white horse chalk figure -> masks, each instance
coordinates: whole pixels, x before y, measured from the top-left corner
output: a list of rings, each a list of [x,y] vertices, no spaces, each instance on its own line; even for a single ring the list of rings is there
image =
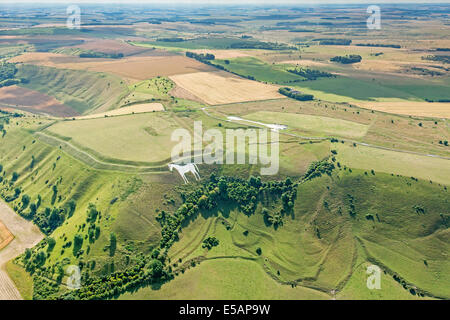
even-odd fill
[[[194,163],[190,163],[185,165],[169,164],[168,166],[171,172],[172,172],[174,168],[180,174],[183,179],[184,183],[186,184],[189,182],[185,175],[187,174],[185,173],[191,172],[194,176],[196,180],[198,180],[202,177],[200,177],[198,168],[196,164]]]

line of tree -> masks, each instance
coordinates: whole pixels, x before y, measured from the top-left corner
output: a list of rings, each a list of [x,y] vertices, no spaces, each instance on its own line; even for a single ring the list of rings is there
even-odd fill
[[[203,54],[204,53],[198,54],[193,52],[187,51],[186,54],[187,57],[195,59],[201,62],[206,63],[215,59],[215,57],[214,55],[209,53]]]
[[[357,63],[362,61],[362,57],[359,55],[351,54],[353,55],[337,56],[336,56],[330,59],[330,61],[335,62],[337,62],[343,64],[350,64]]]
[[[352,42],[352,40],[350,39],[320,39],[319,42],[320,45],[350,45]]]
[[[430,99],[426,98],[425,101],[430,102],[435,102],[446,103],[450,102],[450,99]]]
[[[279,93],[291,98],[301,101],[309,101],[314,99],[314,96],[310,94],[305,94],[300,92],[296,90],[294,90],[288,87],[284,87],[279,89]]]
[[[232,71],[228,69],[222,65],[213,63],[212,61],[215,60],[215,56],[212,54],[199,54],[187,51],[185,56],[196,59],[198,61],[216,68],[233,74],[251,80],[256,81],[256,77],[249,75],[243,75]],[[227,64],[231,63],[230,62],[229,60],[225,60],[226,65]],[[292,82],[296,82],[298,81],[294,81]]]
[[[29,208],[24,201],[22,196],[22,207],[19,214],[25,218],[32,221],[38,226],[43,233],[48,235],[52,233],[57,227],[61,226],[66,219],[72,216],[76,208],[76,204],[74,200],[71,200],[62,206],[53,208],[47,207],[39,211],[41,200],[39,196],[36,202],[29,204]]]
[[[6,116],[10,117],[19,118],[24,116],[25,115],[15,112],[11,112],[4,110],[0,110],[0,114],[6,115]]]
[[[28,82],[24,79],[20,79],[14,77],[18,71],[16,67],[13,63],[4,62],[0,64],[0,88],[3,87],[19,84],[23,82]]]
[[[250,40],[246,41],[241,41],[229,44],[229,49],[250,49],[271,50],[298,50],[298,48],[294,46],[292,46],[270,42],[265,42],[259,41]]]
[[[0,81],[1,81],[13,78],[17,72],[17,70],[16,66],[12,63],[9,63],[5,62],[7,63],[2,63],[0,66]]]
[[[377,47],[392,48],[401,48],[401,46],[400,45],[392,44],[384,44],[366,43],[358,43],[360,44],[356,44],[356,46]]]
[[[450,56],[446,55],[430,55],[422,57],[422,60],[426,60],[433,61],[442,62],[447,64],[450,63]]]
[[[186,40],[180,37],[174,37],[172,38],[160,38],[156,39],[156,41],[161,42],[182,42]]]
[[[331,78],[336,76],[332,74],[331,73],[318,70],[315,70],[307,68],[299,67],[301,68],[290,69],[286,70],[289,72],[303,77],[308,80],[315,80],[322,77],[323,78]]]
[[[332,172],[335,168],[334,164],[329,162],[326,158],[325,160],[315,161],[317,162],[312,162],[308,168],[307,172],[305,174],[304,179],[306,180],[310,180],[316,177],[320,177],[324,174],[331,175]]]
[[[124,57],[124,54],[122,53],[110,53],[91,51],[87,51],[79,54],[79,57],[82,58],[103,58],[116,59],[120,59]]]

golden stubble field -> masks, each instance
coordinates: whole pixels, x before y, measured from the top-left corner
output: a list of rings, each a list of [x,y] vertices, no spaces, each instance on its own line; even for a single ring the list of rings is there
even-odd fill
[[[252,101],[257,101],[273,99],[284,98],[278,91],[278,87],[257,82],[238,77],[226,72],[219,71],[213,72],[201,72],[186,74],[172,76],[168,77],[176,83],[176,84],[210,105],[214,105]]]
[[[119,59],[85,58],[54,53],[31,52],[10,59],[9,62],[31,64],[64,69],[85,70],[97,72],[102,72],[114,74],[127,79],[138,81],[149,79],[158,76],[166,76],[189,73],[211,71],[215,69],[192,59],[181,56],[136,56]]]
[[[0,221],[0,250],[7,246],[14,238],[13,234],[9,231],[5,225]]]
[[[384,112],[389,113],[405,115],[409,115],[422,117],[441,118],[446,118],[450,119],[450,103],[437,103],[414,101],[396,101],[368,102],[361,101],[352,103],[363,108]]]

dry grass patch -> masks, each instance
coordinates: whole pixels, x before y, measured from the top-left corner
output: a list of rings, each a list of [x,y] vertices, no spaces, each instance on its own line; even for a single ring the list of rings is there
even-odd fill
[[[245,52],[238,50],[215,50],[201,49],[197,49],[195,50],[189,50],[191,51],[200,54],[204,54],[208,53],[214,55],[216,59],[229,59],[242,57],[246,57],[251,56]]]
[[[115,116],[134,114],[144,113],[158,111],[164,111],[164,106],[160,103],[140,103],[142,104],[137,104],[126,107],[121,108],[102,113],[89,115],[78,117],[75,119],[90,119],[106,117]]]
[[[57,68],[103,72],[115,74],[125,78],[138,81],[152,78],[158,76],[166,76],[204,71],[211,71],[213,68],[197,61],[183,56],[136,56],[119,59],[81,58],[74,56],[52,53],[31,52],[20,56],[14,57],[10,62],[31,64]]]
[[[385,102],[367,102],[361,101],[359,102],[354,102],[354,104],[360,107],[374,110],[383,112],[406,115],[419,116],[429,117],[446,118],[450,118],[450,103],[437,103],[425,102],[407,101]]]
[[[14,238],[13,234],[9,231],[5,225],[0,221],[0,250],[6,247]]]
[[[185,89],[202,100],[211,105],[225,104],[232,103],[283,98],[278,92],[278,87],[264,84],[258,82],[245,79],[220,71],[214,72],[201,72],[181,75],[171,76],[170,79],[174,81],[177,85]]]

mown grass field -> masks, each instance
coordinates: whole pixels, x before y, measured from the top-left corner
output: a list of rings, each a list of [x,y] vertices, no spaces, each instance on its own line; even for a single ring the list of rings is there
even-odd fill
[[[289,131],[294,131],[298,128],[301,132],[305,132],[313,135],[317,134],[319,136],[323,135],[334,136],[340,136],[354,138],[359,138],[364,136],[368,130],[368,126],[360,123],[326,117],[289,113],[272,112],[264,111],[247,114],[245,119],[248,119],[265,123],[273,123],[274,119],[277,123],[287,125]]]
[[[170,157],[171,149],[176,143],[171,141],[172,131],[179,127],[176,121],[172,119],[169,114],[156,113],[127,115],[115,117],[70,121],[63,121],[56,124],[47,129],[48,132],[63,137],[70,138],[71,143],[99,154],[104,157],[131,161],[155,163],[167,161]]]

